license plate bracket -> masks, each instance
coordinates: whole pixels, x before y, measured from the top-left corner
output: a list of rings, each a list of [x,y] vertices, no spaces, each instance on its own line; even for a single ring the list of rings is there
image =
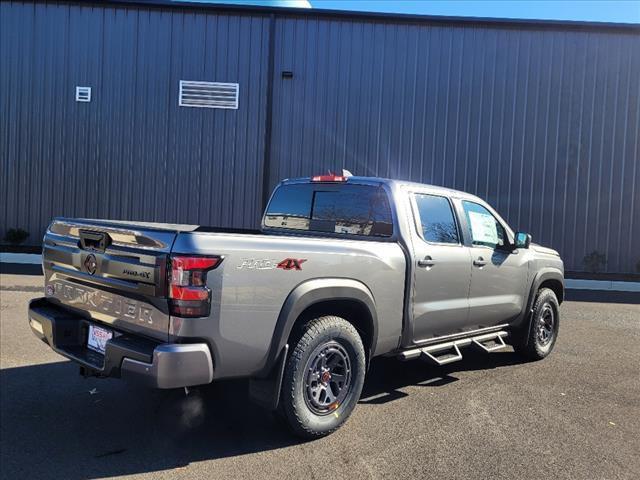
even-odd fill
[[[105,354],[106,343],[109,339],[113,338],[113,331],[109,330],[105,328],[94,325],[89,325],[87,343],[87,347],[92,350],[103,355]]]

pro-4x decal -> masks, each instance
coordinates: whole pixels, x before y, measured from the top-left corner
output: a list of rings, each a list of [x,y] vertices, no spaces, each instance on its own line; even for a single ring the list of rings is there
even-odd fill
[[[301,264],[307,261],[305,259],[301,259],[287,258],[278,263],[277,268],[280,268],[284,270],[302,270]]]

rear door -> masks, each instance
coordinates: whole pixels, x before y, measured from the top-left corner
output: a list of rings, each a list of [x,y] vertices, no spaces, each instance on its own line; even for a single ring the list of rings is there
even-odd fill
[[[410,194],[412,203],[416,230],[413,243],[413,258],[416,263],[414,267],[415,272],[413,298],[413,339],[417,342],[434,337],[462,331],[468,329],[468,298],[471,269],[471,260],[469,248],[463,244],[459,226],[450,199],[443,196],[417,191]]]
[[[43,266],[45,277],[45,293],[50,300],[65,306],[86,317],[115,328],[164,341],[168,338],[169,322],[167,292],[167,260],[177,232],[171,229],[156,228],[144,225],[100,221],[55,219],[47,231],[43,246]]]

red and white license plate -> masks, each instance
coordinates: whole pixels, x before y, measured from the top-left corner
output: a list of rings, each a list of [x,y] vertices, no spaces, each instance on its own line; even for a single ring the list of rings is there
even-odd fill
[[[87,343],[87,347],[99,353],[104,354],[107,340],[111,339],[113,336],[113,332],[109,330],[93,325],[89,325],[89,330]]]

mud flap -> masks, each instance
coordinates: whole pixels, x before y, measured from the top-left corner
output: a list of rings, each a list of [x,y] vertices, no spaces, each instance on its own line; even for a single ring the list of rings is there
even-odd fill
[[[249,384],[249,397],[253,402],[266,409],[275,411],[278,407],[281,387],[289,346],[287,343],[283,348],[276,363],[272,368],[267,377],[263,378],[251,378]]]

